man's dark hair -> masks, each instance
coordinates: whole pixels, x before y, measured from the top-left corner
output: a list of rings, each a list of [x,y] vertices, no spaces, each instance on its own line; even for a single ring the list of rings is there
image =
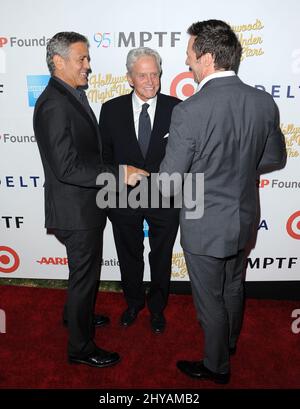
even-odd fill
[[[214,58],[215,69],[233,70],[237,73],[242,53],[242,47],[239,40],[234,32],[228,24],[220,20],[206,20],[208,21],[197,22],[193,24],[188,28],[187,33],[192,36],[196,37],[193,44],[193,48],[198,58],[207,53],[210,53]]]
[[[81,42],[85,43],[89,48],[89,43],[87,38],[79,33],[73,32],[59,32],[52,37],[49,41],[47,45],[47,50],[46,59],[49,70],[51,75],[54,73],[55,67],[53,60],[54,55],[59,55],[64,58],[68,58],[69,49],[70,45],[74,43]]]

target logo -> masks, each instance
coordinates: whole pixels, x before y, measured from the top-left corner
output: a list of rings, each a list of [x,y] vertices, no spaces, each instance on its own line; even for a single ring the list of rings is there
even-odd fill
[[[184,72],[179,74],[173,79],[173,80],[171,84],[170,91],[170,95],[181,99],[184,100],[191,96],[195,93],[197,89],[197,85],[194,81],[194,78],[192,72]]]
[[[300,211],[297,211],[290,216],[287,222],[286,227],[288,233],[292,238],[300,240]]]
[[[19,267],[20,261],[18,254],[12,249],[9,247],[4,246],[0,246],[0,272],[3,273],[11,273],[15,271]]]

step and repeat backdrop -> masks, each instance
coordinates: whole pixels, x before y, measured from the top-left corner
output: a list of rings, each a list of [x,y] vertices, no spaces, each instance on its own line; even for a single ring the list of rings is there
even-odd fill
[[[45,59],[46,41],[59,31],[78,31],[89,38],[92,70],[89,80],[88,98],[97,118],[105,101],[131,91],[126,79],[125,57],[131,48],[146,46],[156,49],[163,57],[162,92],[186,99],[195,92],[196,86],[185,64],[188,36],[185,32],[191,23],[211,18],[222,19],[231,25],[239,37],[243,47],[243,56],[239,74],[244,82],[270,93],[278,105],[281,117],[281,126],[285,135],[288,153],[288,162],[285,169],[261,176],[259,187],[261,209],[255,246],[251,250],[247,263],[247,281],[300,280],[300,109],[300,52],[299,29],[300,3],[296,0],[281,1],[277,0],[252,0],[248,2],[233,0],[208,2],[200,0],[185,2],[178,0],[131,0],[126,2],[119,0],[104,1],[100,0],[54,0],[47,2],[36,0],[10,0],[1,3],[0,18],[0,261],[0,277],[64,279],[68,276],[67,260],[64,247],[44,229],[43,192],[44,175],[32,127],[33,110],[37,98],[47,84],[49,75]],[[103,280],[120,280],[120,275],[111,226],[109,220],[105,231],[103,266],[101,276]],[[187,281],[188,277],[183,255],[178,236],[174,249],[172,268],[172,280]],[[145,225],[145,259],[149,250],[146,223]],[[149,268],[146,263],[145,280],[149,279]]]

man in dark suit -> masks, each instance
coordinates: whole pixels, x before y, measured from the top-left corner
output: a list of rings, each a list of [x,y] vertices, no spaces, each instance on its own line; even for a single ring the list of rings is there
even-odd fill
[[[161,58],[157,52],[147,47],[130,50],[127,57],[127,78],[130,85],[134,90],[131,94],[122,96],[106,102],[102,107],[100,117],[100,131],[103,139],[104,161],[112,165],[118,165],[124,163],[143,168],[149,172],[157,172],[165,153],[172,110],[181,101],[176,98],[159,93],[161,69]],[[172,250],[177,233],[178,227],[179,210],[175,208],[151,208],[149,197],[148,208],[141,207],[134,209],[130,207],[111,209],[108,214],[112,224],[116,248],[120,264],[122,286],[128,307],[122,315],[120,322],[125,328],[134,322],[139,312],[145,305],[145,293],[143,285],[144,263],[143,253],[144,249],[143,241],[144,237],[143,224],[145,219],[149,226],[149,238],[150,250],[149,259],[151,275],[150,287],[146,297],[147,303],[150,313],[150,321],[152,330],[156,333],[161,333],[165,330],[166,321],[163,313],[168,299],[171,270]]]
[[[57,34],[47,44],[47,63],[52,77],[36,104],[34,114],[34,129],[45,173],[45,227],[51,229],[55,235],[66,247],[69,269],[69,280],[67,301],[64,313],[64,321],[69,331],[68,354],[70,363],[81,363],[97,367],[111,366],[120,360],[119,354],[98,348],[93,342],[94,326],[102,326],[110,320],[104,316],[93,315],[102,256],[102,236],[106,221],[105,213],[96,206],[97,187],[96,178],[101,172],[109,172],[119,177],[117,167],[103,165],[101,143],[97,121],[89,105],[85,94],[82,88],[87,86],[90,68],[89,45],[87,39],[80,34],[72,32],[62,32]],[[134,185],[141,174],[148,174],[129,166],[124,166],[128,182]]]
[[[228,24],[217,20],[210,20],[193,24],[188,30],[190,37],[188,45],[186,63],[190,68],[200,88],[198,92],[174,109],[166,155],[160,167],[160,172],[190,173],[192,178],[192,188],[190,192],[184,190],[184,203],[200,188],[195,183],[197,175],[204,174],[204,196],[202,217],[193,216],[193,212],[185,206],[181,209],[180,219],[181,241],[190,277],[195,305],[204,332],[205,344],[203,361],[179,361],[176,366],[188,376],[200,379],[209,379],[219,383],[228,383],[230,374],[229,355],[235,352],[237,340],[241,326],[243,311],[243,290],[242,277],[245,248],[253,229],[257,209],[256,190],[256,179],[259,172],[267,171],[284,166],[286,158],[284,138],[279,126],[279,117],[277,108],[271,96],[265,92],[253,88],[243,83],[235,73],[239,65],[242,49],[237,37]]]

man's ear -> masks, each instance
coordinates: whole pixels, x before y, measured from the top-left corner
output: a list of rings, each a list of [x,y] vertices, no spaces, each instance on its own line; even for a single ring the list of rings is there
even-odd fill
[[[127,75],[126,73],[127,80],[130,86],[133,87],[134,87],[133,84],[132,78],[130,74],[127,72]]]
[[[202,60],[204,64],[204,66],[208,67],[210,66],[214,66],[214,59],[211,53],[207,53],[202,56]]]
[[[56,54],[53,58],[53,62],[55,66],[55,68],[57,71],[61,71],[64,67],[65,62],[63,58],[60,55]]]

